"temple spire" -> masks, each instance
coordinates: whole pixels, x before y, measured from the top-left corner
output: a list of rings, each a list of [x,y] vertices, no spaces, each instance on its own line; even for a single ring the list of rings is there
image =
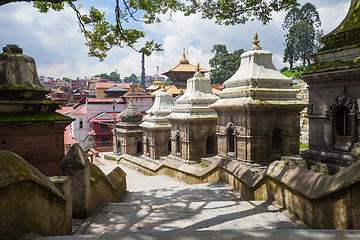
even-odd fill
[[[189,61],[186,59],[185,48],[183,50],[183,56],[181,60],[180,59],[180,63],[185,63],[189,64]]]
[[[261,41],[258,40],[258,36],[257,32],[255,32],[254,41],[251,42],[255,44],[251,47],[251,50],[259,50],[263,49],[257,44]]]

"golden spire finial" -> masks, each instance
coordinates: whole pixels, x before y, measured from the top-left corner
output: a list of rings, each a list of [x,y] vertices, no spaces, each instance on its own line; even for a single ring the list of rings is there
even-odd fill
[[[251,42],[255,44],[251,47],[251,50],[259,50],[263,49],[257,44],[261,41],[258,40],[258,36],[257,32],[255,32],[254,41]]]
[[[190,62],[186,59],[185,48],[183,50],[183,56],[181,60],[180,59],[180,63],[188,63]]]
[[[201,69],[199,63],[197,65],[196,71],[200,72]]]
[[[165,83],[162,83],[162,91],[165,92],[167,91],[165,87]]]
[[[130,103],[133,103],[133,100],[131,96],[130,101]]]

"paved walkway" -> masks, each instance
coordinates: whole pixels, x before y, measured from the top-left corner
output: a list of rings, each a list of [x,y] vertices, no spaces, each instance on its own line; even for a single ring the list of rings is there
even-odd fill
[[[146,176],[123,165],[118,165],[127,173],[128,193],[124,202],[107,204],[91,221],[81,235],[40,238],[44,240],[77,239],[101,240],[108,239],[124,239],[128,240],[143,239],[253,239],[360,239],[359,231],[309,230],[302,229],[290,219],[269,202],[261,201],[242,201],[231,188],[220,182],[194,185],[189,185],[172,179],[166,176]],[[117,164],[101,166],[104,172],[109,173]]]

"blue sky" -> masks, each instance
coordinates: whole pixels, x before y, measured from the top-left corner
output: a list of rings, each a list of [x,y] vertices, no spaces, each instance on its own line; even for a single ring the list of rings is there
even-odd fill
[[[35,58],[39,74],[60,78],[64,77],[77,78],[89,77],[101,73],[108,73],[117,70],[122,78],[133,73],[140,74],[141,70],[141,56],[132,50],[124,48],[115,48],[110,51],[105,61],[100,63],[97,59],[88,57],[87,47],[83,45],[85,41],[83,36],[79,31],[75,12],[67,6],[60,12],[52,11],[46,14],[42,14],[32,7],[32,3],[12,3],[0,7],[0,42],[1,48],[7,44],[16,44],[23,48],[25,54]],[[208,62],[213,56],[211,49],[214,44],[225,44],[230,52],[242,48],[246,50],[251,49],[254,32],[258,32],[261,47],[274,53],[273,59],[276,67],[279,69],[286,65],[282,62],[283,46],[285,32],[281,27],[286,12],[273,14],[273,20],[265,26],[258,22],[249,22],[245,25],[227,26],[219,26],[211,20],[202,20],[198,14],[186,18],[180,13],[173,14],[172,21],[164,20],[161,24],[145,25],[138,24],[146,33],[146,39],[153,39],[163,44],[164,51],[156,53],[146,59],[146,74],[151,75],[156,74],[156,66],[159,66],[160,72],[164,72],[177,64],[181,58],[183,49],[186,49],[190,63],[195,65],[199,62],[202,67],[210,69]],[[333,29],[345,18],[351,0],[315,0],[310,2],[318,8],[322,22],[322,28],[326,34]],[[82,9],[86,10],[91,4],[106,12],[109,17],[113,16],[115,1],[111,0],[91,1],[78,0],[78,4],[84,4]],[[302,5],[308,1],[299,1]],[[143,42],[139,42],[140,47]]]

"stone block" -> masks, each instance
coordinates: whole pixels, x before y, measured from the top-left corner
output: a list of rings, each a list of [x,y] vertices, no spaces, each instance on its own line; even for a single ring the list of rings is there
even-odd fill
[[[63,179],[64,194],[47,178],[40,172],[26,161],[14,153],[7,151],[0,151],[0,214],[1,218],[0,225],[0,239],[18,239],[22,234],[29,233],[33,233],[45,236],[54,235],[63,235],[71,233],[71,213],[69,210],[69,203],[67,198],[69,181]]]

